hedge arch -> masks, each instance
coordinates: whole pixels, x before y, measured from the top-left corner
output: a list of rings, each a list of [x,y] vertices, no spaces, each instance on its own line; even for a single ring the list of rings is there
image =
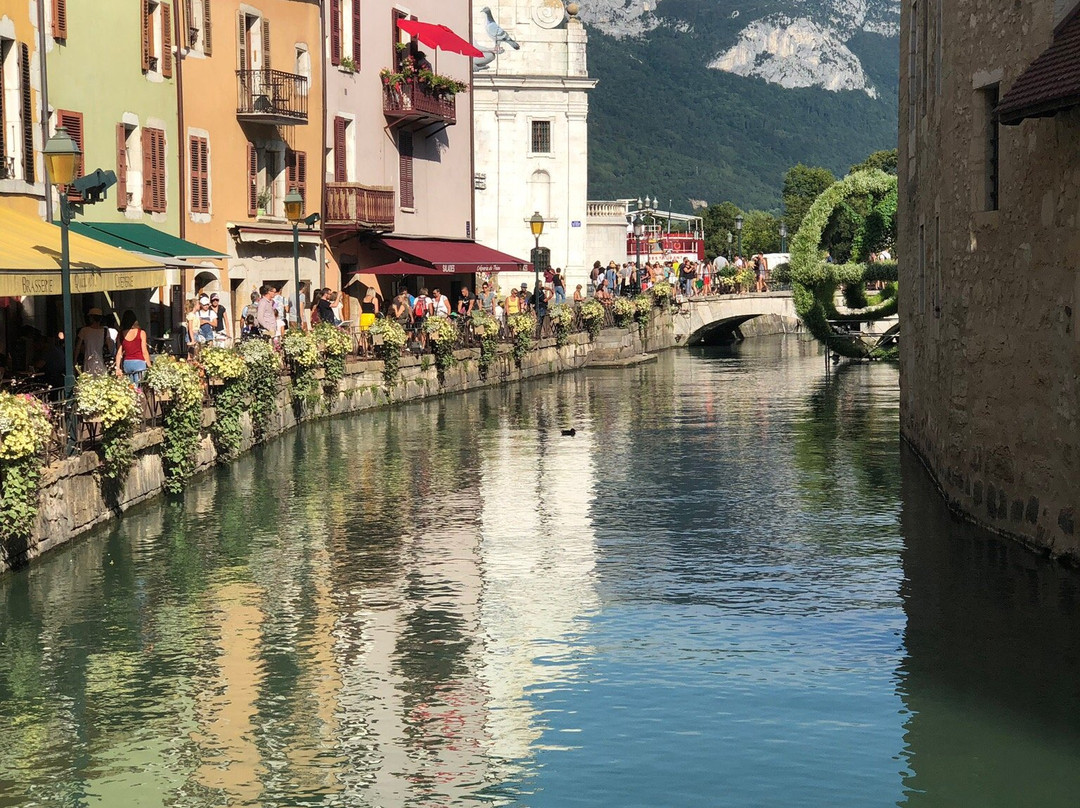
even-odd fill
[[[896,296],[856,315],[839,315],[833,302],[837,288],[842,285],[859,284],[871,280],[897,281],[897,271],[895,262],[873,264],[851,263],[842,265],[826,264],[821,253],[820,244],[823,233],[834,211],[850,197],[869,196],[875,200],[871,216],[879,216],[895,208],[897,177],[876,169],[851,173],[823,192],[809,209],[792,241],[792,253],[789,270],[796,310],[810,332],[828,348],[842,355],[853,358],[868,358],[872,353],[861,341],[835,331],[830,324],[829,320],[871,321],[891,316],[897,309]],[[861,232],[863,236],[880,224],[876,222]]]

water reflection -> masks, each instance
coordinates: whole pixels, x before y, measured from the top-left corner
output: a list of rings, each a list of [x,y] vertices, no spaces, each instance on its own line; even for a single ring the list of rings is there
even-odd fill
[[[956,805],[1075,804],[1079,643],[1076,578],[953,523],[910,459],[899,462],[896,370],[882,365],[846,366],[826,380],[816,346],[790,338],[662,356],[659,363],[629,371],[596,371],[419,404],[305,428],[191,485],[182,502],[147,504],[117,524],[0,583],[0,806],[180,806],[643,805]]]

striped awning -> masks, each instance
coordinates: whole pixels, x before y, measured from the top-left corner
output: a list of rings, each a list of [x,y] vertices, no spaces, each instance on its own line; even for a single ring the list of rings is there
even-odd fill
[[[61,231],[59,226],[16,211],[0,209],[0,296],[8,297],[61,295]],[[163,263],[150,260],[72,232],[69,239],[72,293],[111,292],[161,287],[167,283]]]

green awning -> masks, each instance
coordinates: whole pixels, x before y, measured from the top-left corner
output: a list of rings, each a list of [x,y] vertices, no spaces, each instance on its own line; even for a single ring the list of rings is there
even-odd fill
[[[165,233],[148,225],[136,222],[113,223],[73,221],[69,227],[72,231],[112,246],[146,255],[163,258],[192,259],[202,259],[225,258],[227,255]]]

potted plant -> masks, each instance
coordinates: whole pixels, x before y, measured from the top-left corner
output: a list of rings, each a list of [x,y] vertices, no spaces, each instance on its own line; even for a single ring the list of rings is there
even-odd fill
[[[355,65],[352,58],[349,56],[343,56],[340,61],[339,67],[342,71],[350,74],[355,73]]]
[[[256,202],[257,216],[267,216],[267,210],[272,201],[272,194],[270,188],[264,187],[258,192]]]

